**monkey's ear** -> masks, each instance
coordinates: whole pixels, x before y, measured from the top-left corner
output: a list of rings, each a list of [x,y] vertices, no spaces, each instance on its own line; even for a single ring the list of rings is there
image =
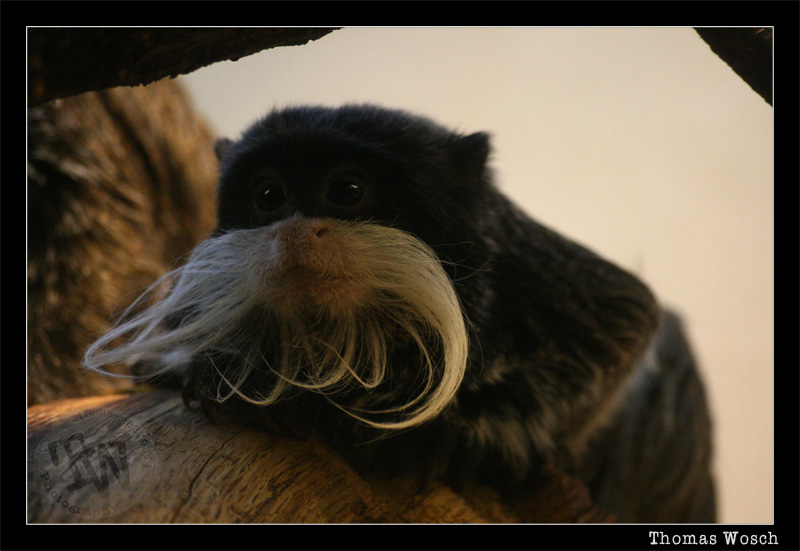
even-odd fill
[[[226,155],[229,150],[234,143],[233,139],[225,138],[220,138],[215,141],[214,150],[218,160],[222,160]]]
[[[485,132],[478,132],[456,138],[451,145],[451,154],[456,166],[464,167],[468,170],[482,170],[486,163],[491,150],[490,139],[490,135]]]

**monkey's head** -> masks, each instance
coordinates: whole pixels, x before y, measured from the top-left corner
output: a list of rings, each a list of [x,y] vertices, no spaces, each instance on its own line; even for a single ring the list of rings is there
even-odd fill
[[[489,247],[482,236],[485,201],[490,185],[486,164],[489,148],[486,134],[458,135],[420,117],[370,106],[347,106],[337,109],[309,107],[275,111],[249,128],[238,141],[220,142],[221,160],[217,230],[186,262],[151,289],[164,294],[154,306],[124,322],[89,348],[84,363],[93,369],[122,359],[151,365],[150,374],[179,370],[201,371],[201,391],[217,402],[234,397],[266,406],[296,392],[315,392],[368,424],[397,428],[415,425],[434,417],[451,402],[467,369],[469,310],[478,310],[484,294],[479,273],[489,257]],[[109,345],[119,337],[127,341],[114,349]]]

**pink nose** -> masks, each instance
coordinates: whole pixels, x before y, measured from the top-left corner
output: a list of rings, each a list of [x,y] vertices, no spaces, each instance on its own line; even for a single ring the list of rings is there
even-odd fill
[[[275,236],[279,242],[285,245],[298,246],[304,244],[313,244],[319,238],[321,238],[328,233],[330,226],[329,222],[323,219],[316,218],[312,219],[304,218],[292,218],[278,224],[275,229]]]
[[[331,232],[332,228],[330,220],[318,218],[307,218],[295,217],[284,221],[277,224],[274,230],[274,240],[277,264],[276,268],[281,271],[299,267],[327,270],[337,257],[338,248]]]

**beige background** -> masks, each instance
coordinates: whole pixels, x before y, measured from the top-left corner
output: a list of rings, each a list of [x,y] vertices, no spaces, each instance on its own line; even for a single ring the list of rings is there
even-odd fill
[[[182,78],[219,134],[235,137],[253,120],[274,106],[307,102],[333,104],[351,101],[369,101],[416,111],[464,131],[490,130],[493,134],[498,184],[536,218],[641,275],[665,302],[682,312],[706,379],[716,425],[716,466],[723,523],[772,523],[773,514],[773,117],[771,108],[742,81],[688,28],[449,28],[350,28],[337,31],[309,45],[271,50],[233,62],[219,63]]]

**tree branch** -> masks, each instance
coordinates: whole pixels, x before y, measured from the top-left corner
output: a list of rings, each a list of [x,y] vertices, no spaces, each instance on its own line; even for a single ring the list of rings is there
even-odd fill
[[[772,106],[772,28],[695,28],[698,34],[722,60],[726,62],[745,82],[767,102]]]
[[[165,77],[188,73],[217,61],[240,58],[268,48],[304,44],[332,32],[333,28],[241,28],[227,29],[155,28],[29,28],[28,33],[28,101],[31,106],[62,97],[118,86],[147,84]]]

